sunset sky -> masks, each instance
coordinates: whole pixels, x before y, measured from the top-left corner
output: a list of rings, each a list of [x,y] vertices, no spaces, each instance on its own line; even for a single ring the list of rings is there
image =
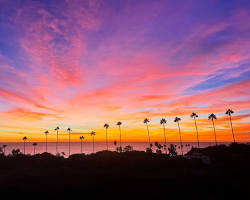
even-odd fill
[[[235,111],[233,121],[237,141],[250,141],[250,0],[187,0],[183,1],[167,0],[57,0],[0,0],[0,142],[11,141],[20,141],[24,135],[31,141],[44,141],[44,131],[50,130],[49,141],[55,141],[55,127],[60,126],[60,140],[67,140],[67,127],[72,129],[72,140],[78,141],[80,135],[86,135],[86,140],[91,141],[90,131],[96,130],[96,141],[105,141],[104,123],[110,124],[109,137],[111,141],[119,139],[119,130],[116,124],[118,120],[122,122],[123,141],[147,141],[147,133],[143,120],[146,116],[151,120],[149,126],[152,141],[163,141],[163,130],[159,122],[163,116],[167,119],[166,131],[168,140],[177,142],[179,138],[177,124],[172,121],[177,116],[182,119],[180,123],[184,141],[196,141],[194,121],[189,117],[193,111],[199,115],[197,122],[201,141],[213,141],[212,123],[207,118],[210,113],[215,113],[219,119],[215,121],[218,141],[232,141],[229,119],[225,112],[229,108]]]

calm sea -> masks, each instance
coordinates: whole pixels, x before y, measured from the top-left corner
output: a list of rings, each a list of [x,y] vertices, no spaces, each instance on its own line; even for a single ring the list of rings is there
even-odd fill
[[[0,147],[4,144],[8,146],[5,149],[5,154],[10,154],[13,149],[20,149],[21,152],[25,151],[24,150],[24,144],[22,143],[0,143]],[[124,148],[127,144],[132,146],[134,150],[144,151],[148,147],[148,143],[140,142],[132,142],[128,143],[124,142],[122,145]],[[70,149],[70,153],[73,154],[81,153],[81,146],[80,142],[71,142]],[[64,152],[67,157],[69,153],[69,144],[65,142],[58,143],[58,152],[60,153]],[[93,152],[93,144],[90,142],[83,142],[83,153],[88,154],[94,153]],[[188,152],[192,147],[197,147],[197,143],[193,142],[183,142],[183,149],[184,153]],[[94,152],[105,150],[106,150],[106,143],[104,142],[95,142],[94,147]],[[35,153],[42,153],[46,151],[46,143],[42,142],[40,142],[36,147]],[[34,147],[33,147],[31,142],[26,142],[25,148],[26,154],[34,154]],[[56,154],[56,143],[54,142],[49,142],[48,145],[48,152],[54,154]],[[206,147],[214,145],[214,143],[210,142],[200,142],[200,147]],[[177,142],[172,142],[167,145],[168,146],[171,144],[177,145],[177,151],[180,155],[181,151],[179,147],[178,149],[179,143]],[[114,151],[116,150],[116,146],[112,143],[109,143],[109,150]],[[155,153],[156,148],[157,147],[153,146],[153,150]],[[225,142],[226,143],[219,143],[222,144],[230,144]],[[119,146],[119,144],[116,145]]]

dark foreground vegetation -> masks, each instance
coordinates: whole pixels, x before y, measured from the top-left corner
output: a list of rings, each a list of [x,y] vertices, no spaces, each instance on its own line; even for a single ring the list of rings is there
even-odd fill
[[[222,145],[200,149],[193,149],[183,157],[181,156],[170,156],[163,154],[150,153],[134,151],[121,153],[104,151],[89,155],[80,154],[76,154],[66,158],[56,156],[46,153],[34,155],[24,155],[17,152],[8,156],[0,155],[0,186],[1,194],[6,193],[10,194],[19,192],[29,194],[33,192],[38,192],[41,194],[51,193],[59,197],[65,194],[89,194],[94,195],[110,193],[111,197],[115,197],[115,193],[119,192],[123,195],[128,195],[132,193],[145,194],[162,195],[162,197],[168,197],[173,194],[177,197],[190,195],[196,198],[226,196],[247,194],[250,187],[250,145],[233,143],[229,146]],[[206,157],[205,162],[200,157]]]

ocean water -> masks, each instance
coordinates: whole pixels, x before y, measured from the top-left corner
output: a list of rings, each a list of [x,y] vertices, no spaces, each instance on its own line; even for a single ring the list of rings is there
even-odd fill
[[[106,150],[106,143],[104,142],[95,142],[94,145],[94,152],[93,149],[93,143],[91,142],[83,142],[83,153],[88,154],[99,151]],[[21,152],[24,152],[24,145],[23,141],[18,143],[0,143],[0,148],[4,144],[8,146],[5,149],[5,153],[6,155],[11,154],[12,150],[15,149],[20,149]],[[134,150],[145,151],[148,146],[148,143],[142,142],[126,142],[122,143],[122,147],[124,147],[128,145],[132,146]],[[69,144],[66,142],[61,142],[59,143],[58,144],[58,152],[60,153],[64,152],[66,158],[69,154]],[[81,153],[81,143],[79,142],[71,142],[70,147],[70,154],[74,154]],[[197,143],[195,142],[183,142],[183,152],[185,153],[189,151],[192,147],[197,147]],[[36,155],[38,153],[42,153],[46,151],[46,143],[44,142],[38,142],[35,151]],[[25,147],[25,154],[29,154],[33,155],[34,153],[34,148],[31,142],[26,142]],[[56,143],[54,142],[48,142],[48,152],[54,154],[56,154]],[[212,146],[215,144],[212,142],[200,142],[200,147],[202,148],[210,146]],[[178,154],[181,154],[181,150],[178,142],[169,142],[167,146],[168,147],[172,144],[177,145],[177,150]],[[113,143],[109,143],[109,150],[114,152],[119,145],[119,143],[118,142],[116,147]],[[157,148],[153,145],[153,149],[154,153]],[[221,144],[225,144],[227,145],[231,143],[229,143],[223,142],[225,143],[218,143]],[[159,143],[162,144],[163,146],[163,143]]]

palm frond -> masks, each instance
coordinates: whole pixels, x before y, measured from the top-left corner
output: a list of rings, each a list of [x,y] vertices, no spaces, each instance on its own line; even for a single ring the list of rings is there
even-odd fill
[[[150,122],[151,121],[147,118],[145,118],[143,122],[144,123],[146,124]]]
[[[168,121],[164,118],[163,117],[160,121],[160,124],[166,124],[167,122]]]

